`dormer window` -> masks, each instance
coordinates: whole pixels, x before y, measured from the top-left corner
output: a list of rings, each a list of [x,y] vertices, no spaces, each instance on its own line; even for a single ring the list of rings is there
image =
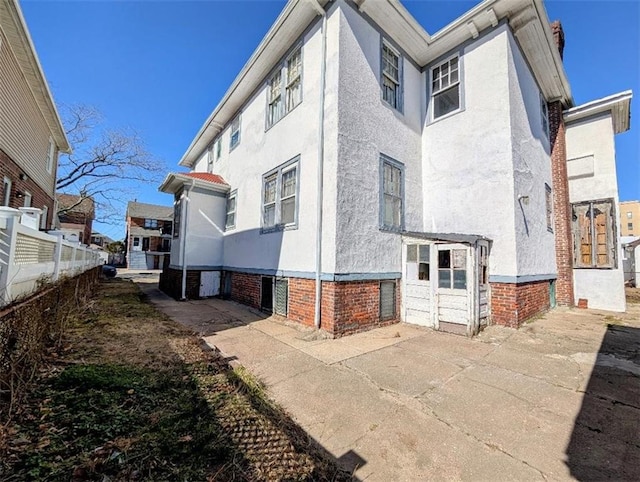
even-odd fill
[[[432,102],[433,120],[437,119],[460,109],[460,86],[459,63],[458,55],[432,68],[431,73],[431,84]]]

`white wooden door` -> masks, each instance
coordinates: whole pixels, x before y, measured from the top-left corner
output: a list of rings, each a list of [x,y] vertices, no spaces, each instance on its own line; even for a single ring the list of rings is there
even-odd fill
[[[132,251],[142,251],[142,244],[141,237],[135,236],[133,238]]]
[[[403,297],[404,321],[410,323],[426,326],[433,326],[432,307],[432,291],[430,262],[431,258],[431,245],[427,244],[417,244],[413,243],[404,245],[404,267],[403,278],[404,282]]]
[[[202,271],[201,274],[201,281],[199,289],[199,296],[202,298],[215,296],[219,295],[220,289],[220,272],[216,271]]]
[[[468,326],[471,319],[471,291],[474,285],[474,280],[468,275],[474,271],[470,269],[471,257],[471,247],[459,244],[438,244],[437,249],[437,260],[433,261],[437,263],[436,298],[437,321],[464,325]]]

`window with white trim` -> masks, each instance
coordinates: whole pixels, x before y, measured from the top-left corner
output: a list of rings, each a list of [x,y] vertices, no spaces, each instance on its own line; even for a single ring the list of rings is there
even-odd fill
[[[271,77],[267,82],[267,129],[272,126],[293,109],[302,102],[302,51],[300,46],[278,66]]]
[[[381,189],[382,193],[381,200],[381,227],[386,229],[401,230],[403,226],[403,206],[404,202],[403,175],[403,165],[386,157],[382,157],[381,167],[382,171],[381,182],[382,182]]]
[[[547,230],[553,233],[553,213],[552,190],[550,186],[545,183],[545,196],[546,214]]]
[[[220,159],[222,151],[222,140],[220,137],[215,143],[215,160],[217,161]]]
[[[546,137],[549,138],[549,127],[548,110],[548,106],[546,101],[540,93],[540,103],[541,121],[542,129]]]
[[[212,173],[213,171],[214,158],[213,145],[211,145],[207,151],[207,172]]]
[[[297,223],[297,213],[298,205],[297,201],[298,193],[298,163],[297,161],[278,168],[274,171],[265,175],[263,179],[262,224],[263,229],[271,229],[295,226]]]
[[[144,227],[147,229],[157,229],[158,227],[158,220],[156,219],[145,219],[144,222]]]
[[[32,195],[30,192],[26,191],[24,193],[24,199],[23,206],[26,207],[31,207],[32,203]]]
[[[398,52],[385,41],[382,42],[381,62],[381,79],[382,97],[384,101],[397,110],[402,111],[402,86],[401,82],[402,70],[402,58]]]
[[[572,204],[572,227],[574,243],[574,268],[616,268],[616,245],[614,203],[612,199],[593,201]]]
[[[626,213],[627,219],[632,219],[633,215],[633,213],[632,212],[628,212]]]
[[[459,57],[456,55],[431,69],[431,77],[432,115],[434,120],[460,109],[460,80]]]
[[[241,115],[240,114],[231,122],[230,137],[230,151],[234,149],[238,145],[240,141],[240,133]]]
[[[226,208],[226,212],[225,229],[227,230],[235,228],[236,218],[236,207],[237,191],[233,191],[228,195],[227,199]]]
[[[55,158],[55,144],[52,138],[50,138],[48,147],[47,151],[46,168],[48,173],[52,173],[54,160]]]
[[[12,182],[8,177],[4,177],[3,185],[2,204],[4,206],[9,206],[11,198]]]

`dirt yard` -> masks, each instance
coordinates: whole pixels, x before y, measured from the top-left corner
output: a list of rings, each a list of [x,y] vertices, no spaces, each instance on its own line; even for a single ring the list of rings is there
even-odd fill
[[[84,316],[69,329],[62,352],[51,354],[21,409],[7,422],[0,413],[0,479],[4,481],[40,480],[80,481],[173,480],[350,480],[350,475],[337,469],[335,463],[276,406],[267,400],[259,383],[243,370],[233,370],[215,353],[202,348],[198,338],[153,308],[132,282],[117,279],[102,282],[97,295],[88,305]]]

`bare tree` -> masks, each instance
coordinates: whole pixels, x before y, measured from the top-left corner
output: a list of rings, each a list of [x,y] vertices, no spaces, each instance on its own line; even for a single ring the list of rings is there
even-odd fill
[[[140,183],[151,184],[158,184],[166,167],[164,163],[156,159],[146,150],[143,142],[135,131],[125,128],[114,130],[105,128],[101,113],[93,107],[84,105],[63,106],[62,118],[69,141],[73,150],[72,154],[61,154],[59,159],[56,185],[57,191],[81,196],[75,205],[59,208],[59,214],[72,210],[87,198],[93,198],[96,210],[96,220],[108,223],[122,222],[124,209],[127,200],[135,196]]]

